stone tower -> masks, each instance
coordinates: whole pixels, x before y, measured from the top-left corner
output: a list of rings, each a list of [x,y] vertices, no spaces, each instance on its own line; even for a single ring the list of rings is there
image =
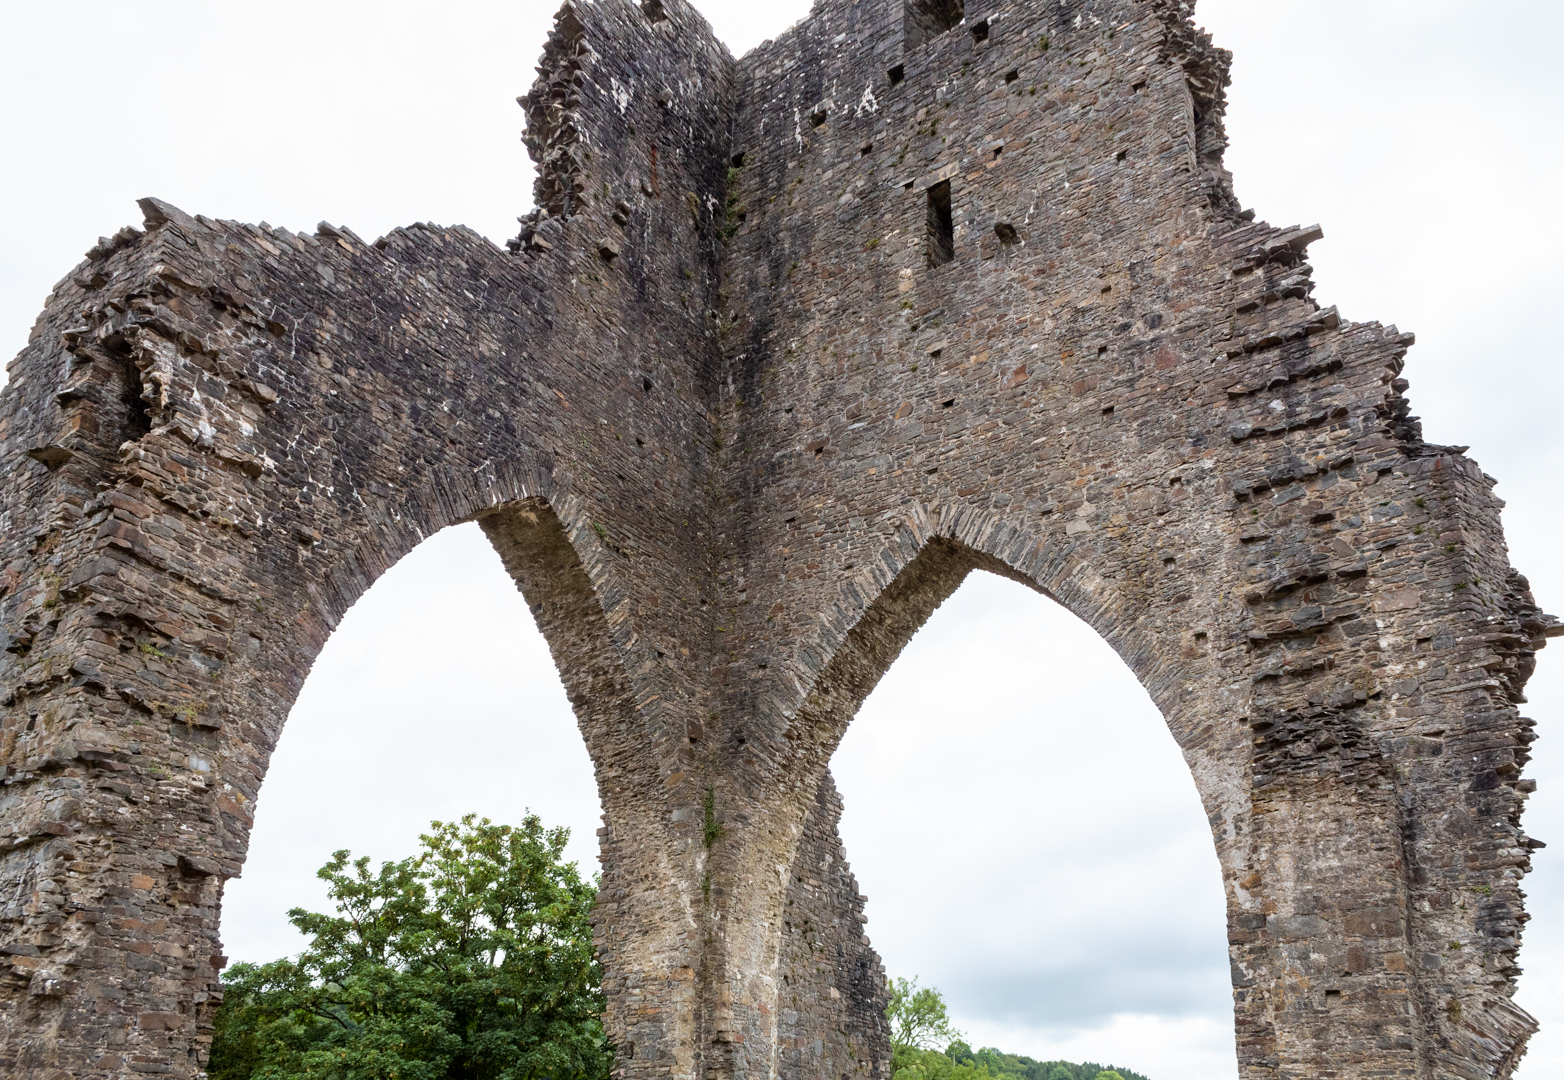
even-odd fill
[[[1065,605],[1111,643],[1161,707],[1205,802],[1226,888],[1241,1077],[1508,1077],[1535,1023],[1511,1002],[1531,842],[1519,827],[1532,723],[1516,711],[1542,641],[1559,630],[1508,563],[1491,482],[1459,448],[1425,443],[1404,396],[1408,335],[1316,305],[1305,251],[1319,229],[1270,227],[1240,208],[1222,164],[1226,55],[1195,29],[1188,4],[1159,0],[830,0],[778,39],[734,60],[685,0],[573,0],[560,13],[525,108],[538,205],[507,252],[467,229],[414,225],[370,243],[324,222],[312,236],[206,218],[145,198],[145,226],[104,238],[54,291],[0,398],[0,764],[0,1068],[16,1078],[198,1076],[220,987],[222,884],[240,872],[269,754],[314,658],[342,614],[384,570],[438,528],[476,519],[501,553],[553,650],[593,761],[605,812],[597,937],[623,1079],[885,1078],[884,980],[835,828],[840,806],[826,763],[859,704],[929,613],[976,567],[1011,577]]]

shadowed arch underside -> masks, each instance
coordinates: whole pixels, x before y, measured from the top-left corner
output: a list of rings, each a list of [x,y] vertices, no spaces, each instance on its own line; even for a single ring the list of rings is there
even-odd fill
[[[1241,1077],[1506,1077],[1535,1025],[1512,1001],[1531,848],[1520,823],[1533,723],[1517,711],[1538,650],[1559,629],[1508,562],[1491,481],[1461,449],[1427,444],[1404,396],[1409,335],[1317,304],[1306,252],[1319,228],[1274,228],[1240,209],[1221,159],[1228,58],[1169,0],[967,0],[960,19],[910,20],[904,0],[824,0],[788,32],[735,61],[686,0],[597,0],[563,7],[524,105],[538,204],[506,251],[467,229],[412,225],[371,243],[325,222],[311,235],[192,216],[155,199],[57,285],[0,398],[0,1067],[24,1078],[199,1074],[216,1001],[220,883],[240,870],[265,763],[311,661],[339,617],[384,569],[439,527],[478,519],[537,615],[580,720],[606,810],[596,935],[622,1080],[880,1079],[888,1075],[883,973],[859,925],[862,903],[834,830],[840,805],[824,766],[850,717],[909,637],[974,566],[1005,574],[1053,597],[1109,641],[1160,707],[1200,790],[1224,874]]]

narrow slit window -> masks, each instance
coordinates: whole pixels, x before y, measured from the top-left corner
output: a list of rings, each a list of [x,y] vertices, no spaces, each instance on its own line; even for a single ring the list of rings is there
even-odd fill
[[[928,266],[935,267],[948,263],[954,259],[953,223],[950,180],[945,180],[931,186],[927,191],[927,240]]]

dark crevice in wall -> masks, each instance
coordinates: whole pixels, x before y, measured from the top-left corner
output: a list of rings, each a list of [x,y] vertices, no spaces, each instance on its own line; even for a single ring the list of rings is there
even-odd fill
[[[965,14],[965,0],[906,0],[904,20],[904,41],[907,48],[917,47],[954,28],[961,22]]]
[[[123,441],[135,441],[149,434],[153,426],[151,412],[145,399],[140,369],[135,364],[127,348],[122,355],[116,355],[124,374],[120,399],[125,419]]]

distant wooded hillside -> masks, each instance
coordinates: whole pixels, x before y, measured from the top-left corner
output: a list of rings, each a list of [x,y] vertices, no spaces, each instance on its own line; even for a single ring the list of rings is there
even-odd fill
[[[1149,1080],[1142,1074],[1122,1066],[1060,1061],[1039,1061],[1023,1055],[1008,1054],[993,1048],[983,1048],[975,1051],[958,1039],[944,1051],[924,1050],[913,1047],[895,1047],[893,1051],[893,1075],[896,1080],[1041,1080]]]
[[[942,993],[936,987],[919,987],[917,977],[890,979],[886,1014],[891,1030],[893,1080],[1149,1080],[1139,1072],[1119,1067],[1061,1061],[1042,1061],[989,1048],[973,1051],[953,1025]]]

